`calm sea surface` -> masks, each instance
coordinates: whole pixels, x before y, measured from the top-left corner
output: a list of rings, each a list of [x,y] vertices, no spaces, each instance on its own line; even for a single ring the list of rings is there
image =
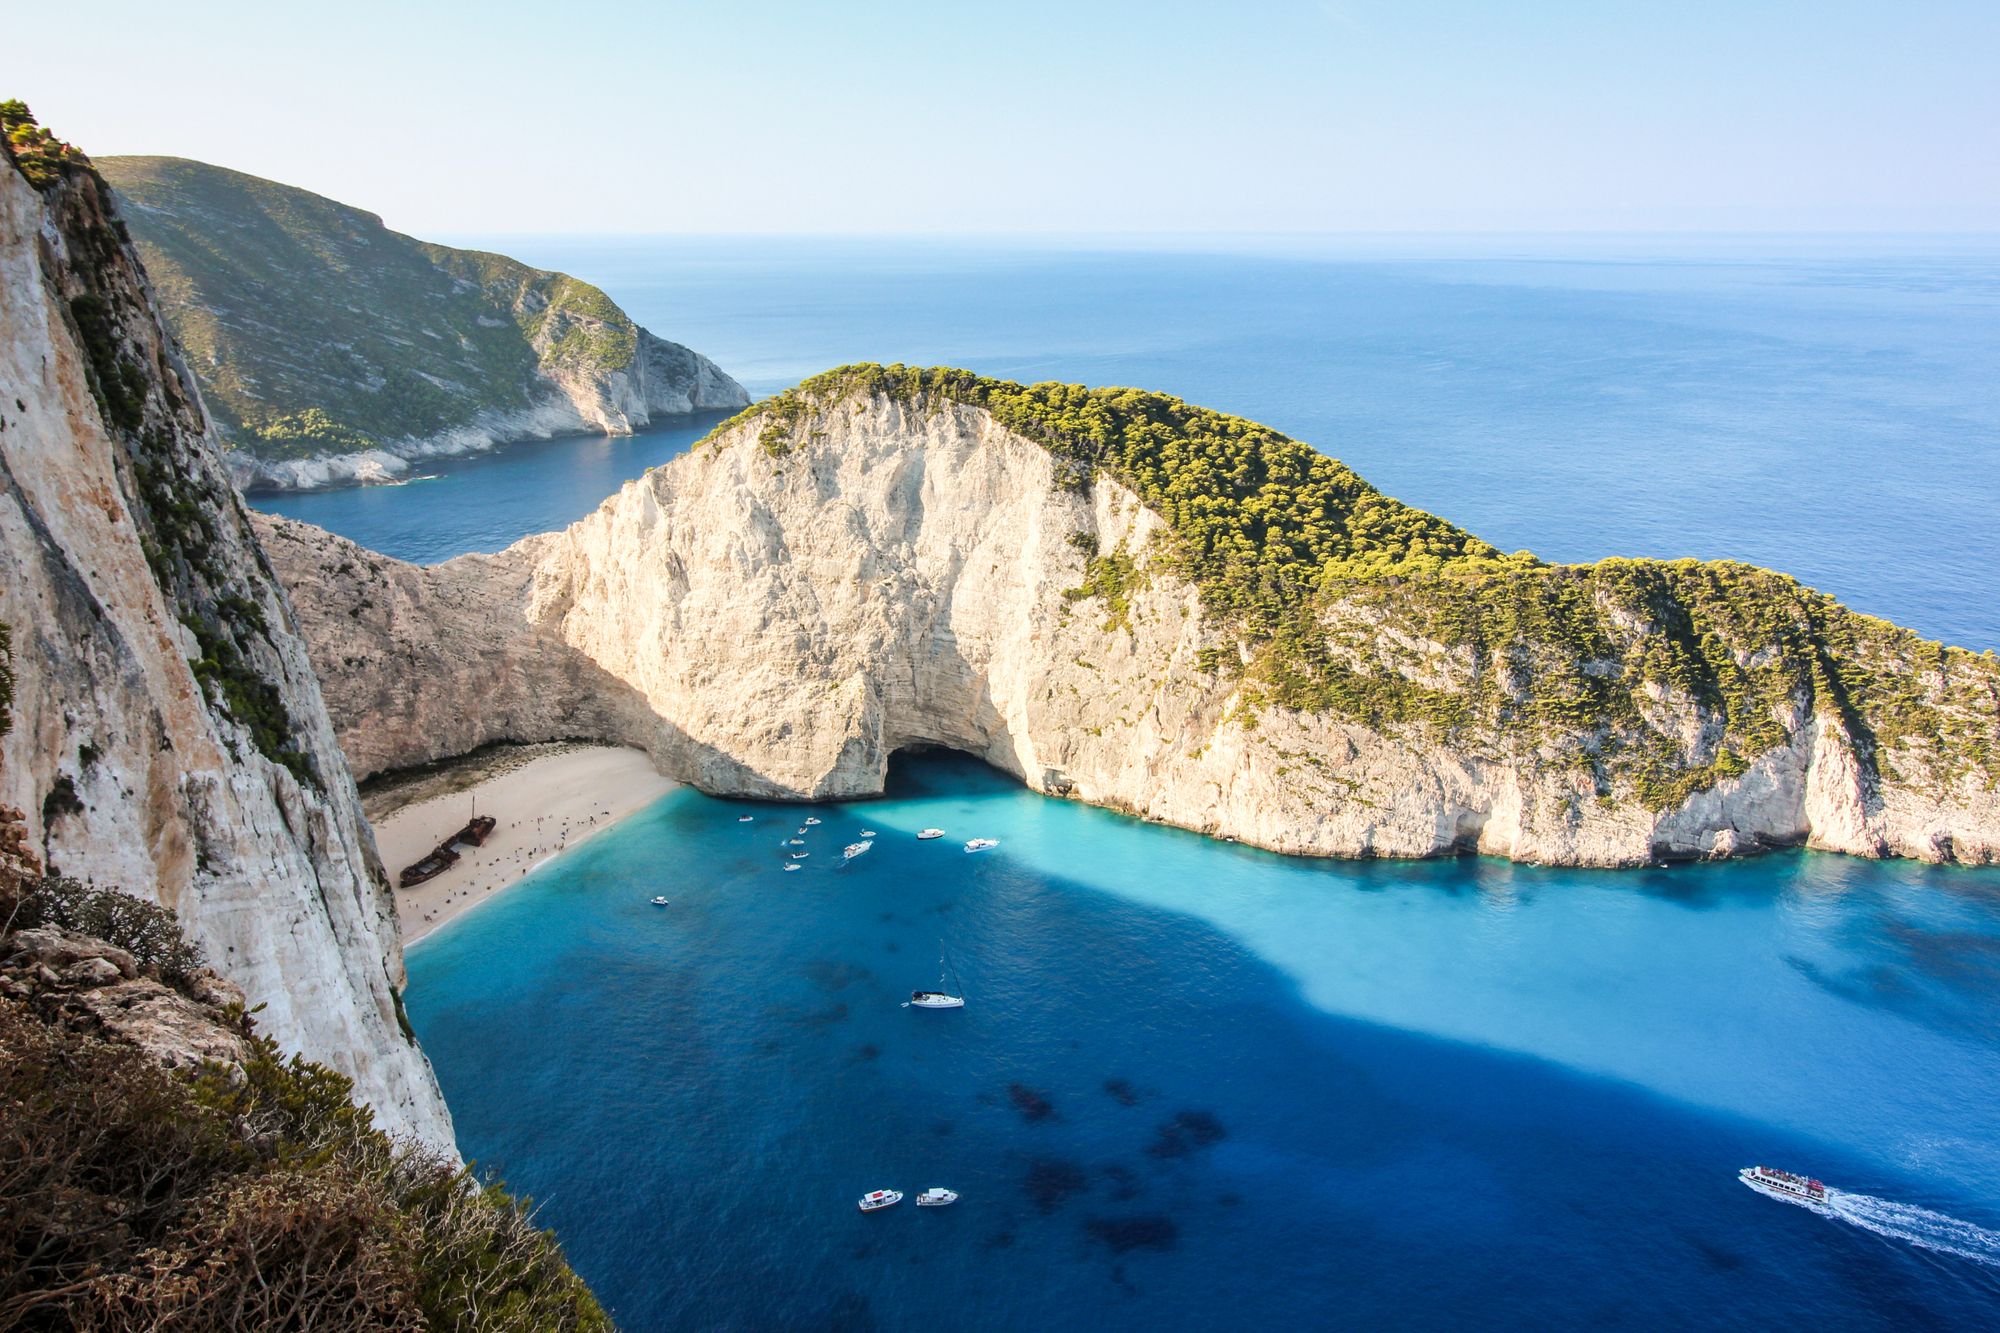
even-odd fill
[[[1355,864],[1284,859],[1035,795],[964,758],[902,759],[886,801],[780,808],[676,793],[410,951],[409,1011],[450,1098],[464,1151],[540,1200],[576,1263],[630,1329],[959,1329],[1993,1327],[2000,1309],[2000,875],[1792,854],[1732,865],[1584,875],[1484,861]],[[1812,1171],[1841,1191],[1837,1218],[1758,1196],[1734,1180],[1753,1161]],[[958,1189],[953,1208],[858,1213],[866,1189]],[[909,990],[937,984],[941,949],[969,1002],[962,1012],[904,1009]],[[874,829],[875,849],[843,867],[838,849]],[[780,870],[809,812],[802,872]],[[970,836],[998,837],[997,850],[966,855]]]
[[[2000,874],[1804,855],[1623,874],[1546,871],[1481,860],[1357,865],[1286,860],[1030,794],[967,759],[902,757],[887,800],[842,807],[754,807],[678,792],[410,951],[409,1008],[455,1111],[463,1150],[531,1195],[627,1328],[1773,1327],[1966,1328],[2000,1324]],[[1976,649],[2000,645],[2000,251],[1966,247],[1487,243],[1485,250],[1229,257],[813,243],[508,240],[500,249],[599,281],[644,324],[704,350],[760,394],[843,360],[948,362],[1011,378],[1142,384],[1268,422],[1341,455],[1375,483],[1498,542],[1566,560],[1626,554],[1730,556],[1788,569],[1857,606]],[[618,484],[687,447],[706,420],[623,441],[567,440],[431,469],[431,481],[259,502],[411,559],[490,549],[584,515]],[[1821,1174],[1836,1190],[1833,1216],[1755,1196],[1733,1174],[1758,1160]],[[857,1213],[863,1190],[959,1189],[955,1208]],[[910,988],[935,984],[942,948],[969,1007],[944,1014],[900,1008]],[[780,847],[815,812],[802,872],[783,874]],[[841,868],[837,850],[868,828],[875,850]]]

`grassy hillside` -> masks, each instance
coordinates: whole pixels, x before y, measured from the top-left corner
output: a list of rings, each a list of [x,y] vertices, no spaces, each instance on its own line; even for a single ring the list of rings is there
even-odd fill
[[[586,372],[619,370],[632,362],[639,329],[601,290],[565,275],[534,269],[506,257],[433,245],[386,229],[377,216],[311,193],[230,170],[172,157],[108,157],[95,164],[120,196],[126,221],[210,407],[234,446],[271,459],[364,449],[379,441],[430,434],[466,423],[483,411],[524,409],[545,388],[536,367],[545,365]]]
[[[1089,533],[1074,534],[1088,559],[1077,602],[1101,601],[1113,626],[1124,619],[1128,591],[1161,567],[1192,581],[1226,642],[1209,650],[1207,666],[1240,677],[1249,720],[1265,705],[1327,714],[1476,751],[1528,753],[1593,776],[1602,796],[1667,809],[1785,742],[1796,720],[1817,713],[1840,719],[1863,762],[1885,776],[1936,788],[1971,777],[1988,791],[2000,785],[2000,659],[1944,646],[1848,608],[1786,575],[1737,563],[1611,559],[1587,565],[1548,565],[1526,551],[1506,555],[1455,525],[1383,495],[1335,459],[1259,424],[1142,390],[1001,382],[954,369],[861,365],[831,370],[726,422],[760,422],[763,448],[780,456],[805,440],[808,417],[856,396],[887,397],[919,410],[952,403],[981,407],[1058,458],[1068,485],[1083,487],[1099,471],[1127,486],[1167,521],[1165,540],[1149,551],[1098,551]]]

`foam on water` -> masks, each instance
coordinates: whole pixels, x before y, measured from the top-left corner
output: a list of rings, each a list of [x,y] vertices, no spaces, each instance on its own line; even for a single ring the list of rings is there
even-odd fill
[[[2000,1268],[2000,1233],[1930,1209],[1861,1194],[1852,1194],[1829,1187],[1827,1191],[1828,1215],[1881,1236]]]

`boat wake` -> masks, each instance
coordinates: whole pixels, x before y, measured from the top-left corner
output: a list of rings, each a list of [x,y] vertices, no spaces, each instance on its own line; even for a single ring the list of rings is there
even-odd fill
[[[1826,1211],[1840,1219],[1881,1236],[2000,1268],[2000,1233],[1929,1209],[1864,1195],[1852,1194],[1828,1187]]]

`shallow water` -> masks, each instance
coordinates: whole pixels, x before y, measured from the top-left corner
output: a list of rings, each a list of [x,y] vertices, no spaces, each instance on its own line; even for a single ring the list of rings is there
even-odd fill
[[[1969,1327],[2000,1320],[2000,874],[1800,854],[1638,873],[1543,871],[1483,860],[1363,864],[1285,859],[1031,794],[970,760],[899,758],[887,800],[839,807],[754,806],[678,791],[410,951],[409,1010],[452,1104],[464,1150],[539,1200],[577,1265],[629,1328],[1425,1327],[1762,1327],[1808,1317],[1820,1328]],[[1819,1174],[1842,1193],[1833,1217],[1771,1201],[1738,1185],[1735,1170],[1758,1161]],[[857,1213],[865,1189],[957,1188],[954,1208]],[[903,1009],[908,990],[936,983],[941,945],[969,1001],[962,1012]],[[801,873],[782,874],[783,842],[817,812]],[[842,867],[838,849],[868,827],[873,851]],[[978,856],[959,849],[976,834],[1001,840]]]
[[[646,326],[704,351],[760,395],[845,361],[947,363],[1013,379],[1139,385],[1265,422],[1342,458],[1387,492],[1459,523],[1497,545],[1567,561],[1615,555],[1741,559],[1791,572],[1861,609],[1972,649],[2000,648],[2000,373],[2000,244],[1869,239],[1481,238],[1278,254],[1097,253],[919,242],[511,237],[479,243],[596,281]],[[445,480],[382,491],[258,500],[394,555],[423,560],[499,546],[571,519],[694,436],[666,433],[644,448],[586,439],[444,470]]]

